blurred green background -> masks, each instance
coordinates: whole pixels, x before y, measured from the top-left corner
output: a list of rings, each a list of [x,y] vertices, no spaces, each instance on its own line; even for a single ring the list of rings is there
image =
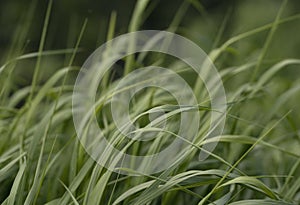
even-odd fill
[[[226,1],[222,0],[186,0],[192,3],[185,11],[177,32],[190,38],[202,47],[204,50],[209,51],[212,47],[223,20],[228,16],[224,34],[222,37],[221,42],[236,34],[249,30],[273,21],[281,4],[282,0],[245,0],[239,1],[230,0]],[[93,49],[105,42],[108,29],[108,25],[111,12],[115,11],[117,14],[116,29],[116,35],[128,32],[128,27],[136,1],[136,0],[117,1],[117,0],[85,1],[81,0],[77,1],[62,0],[54,2],[47,38],[45,49],[58,49],[70,47],[78,34],[85,18],[88,18],[88,26],[81,45],[88,49]],[[3,62],[6,51],[12,44],[12,38],[21,27],[29,22],[30,25],[27,32],[23,36],[26,40],[26,47],[25,51],[36,51],[39,45],[39,41],[47,6],[47,1],[28,0],[22,1],[16,1],[2,0],[0,3],[1,16],[0,21],[1,30],[0,37],[2,62]],[[178,11],[183,10],[182,5],[185,1],[175,0],[154,0],[150,2],[146,11],[143,15],[141,29],[146,29],[163,30],[168,28]],[[276,57],[295,56],[296,50],[299,46],[299,41],[297,33],[299,30],[299,23],[291,22],[284,25],[276,35],[274,42],[272,51],[276,53]],[[260,35],[251,41],[246,41],[247,45],[238,45],[249,49],[239,49],[245,51],[254,50],[260,48],[265,36]],[[300,7],[299,1],[289,1],[283,16],[293,15],[299,11]],[[34,10],[33,14],[28,13],[32,9]],[[279,48],[275,46],[282,46]]]
[[[175,0],[152,0],[141,18],[140,29],[167,30],[177,16],[180,20],[175,32],[192,40],[207,52],[219,46],[231,37],[244,32],[272,22],[275,18],[281,4],[282,0],[231,0],[227,1],[221,0],[189,0],[185,1]],[[76,65],[81,65],[87,57],[98,47],[106,41],[111,13],[116,11],[116,19],[115,36],[128,32],[128,27],[135,6],[136,0],[119,1],[115,0],[90,1],[75,1],[63,0],[54,2],[45,44],[44,50],[49,50],[73,48],[85,18],[89,20],[80,47],[85,50],[75,58]],[[28,0],[24,1],[17,1],[1,0],[0,5],[0,60],[1,64],[21,54],[38,51],[47,5],[47,1]],[[300,22],[296,20],[281,25],[274,37],[265,59],[275,62],[285,58],[299,58],[300,36],[299,38]],[[229,66],[238,65],[255,59],[266,39],[268,31],[264,31],[252,36],[246,40],[235,43],[215,63],[219,69]],[[50,70],[62,67],[64,56],[52,56],[47,58],[46,65],[51,65],[48,69],[44,69],[45,73],[51,73]],[[284,10],[283,17],[294,15],[300,10],[300,1],[290,1]],[[31,63],[27,61],[28,69],[18,69],[25,85],[29,80]],[[223,24],[222,36],[217,37]],[[294,76],[291,72],[290,78]]]

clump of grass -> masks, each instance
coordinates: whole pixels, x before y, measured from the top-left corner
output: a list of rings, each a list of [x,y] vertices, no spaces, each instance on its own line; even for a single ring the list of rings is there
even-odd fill
[[[120,167],[115,173],[99,165],[87,154],[77,138],[72,119],[72,95],[74,81],[80,67],[74,62],[80,49],[88,24],[88,20],[83,21],[80,32],[76,33],[77,40],[71,49],[45,51],[44,45],[47,40],[49,22],[51,22],[52,1],[49,1],[38,52],[22,53],[28,29],[27,23],[21,28],[22,32],[13,39],[14,43],[0,71],[0,117],[0,187],[2,204],[86,204],[212,204],[300,204],[300,188],[299,167],[300,161],[299,109],[297,105],[300,86],[299,80],[292,81],[290,77],[281,75],[283,69],[299,67],[300,59],[288,59],[270,60],[266,58],[272,44],[274,35],[280,30],[282,25],[289,23],[299,23],[300,14],[282,18],[285,0],[273,22],[236,35],[220,44],[227,20],[224,21],[213,48],[208,55],[218,66],[226,89],[228,101],[228,109],[226,126],[223,135],[203,140],[203,135],[206,131],[211,110],[208,106],[193,107],[201,112],[201,124],[197,140],[190,142],[192,149],[172,166],[160,173],[148,175]],[[130,56],[126,58],[123,77],[116,77],[113,72],[104,77],[104,81],[100,86],[99,105],[96,110],[100,126],[108,139],[119,139],[116,145],[131,144],[127,151],[136,155],[155,153],[169,144],[172,139],[159,138],[149,143],[137,142],[116,135],[117,129],[111,117],[111,111],[102,99],[106,100],[115,95],[112,88],[128,73],[140,65],[139,57],[144,60],[146,65],[166,66],[180,75],[192,84],[197,92],[206,92],[200,82],[193,78],[194,74],[187,66],[168,56],[154,54],[153,56]],[[268,32],[264,44],[254,59],[246,60],[243,64],[224,66],[229,63],[223,58],[233,51],[237,43],[245,41],[254,36],[264,36],[262,32]],[[152,89],[147,89],[132,100],[132,116],[147,115],[147,110],[156,108],[165,109],[161,102],[173,103],[173,98]],[[168,30],[188,35],[190,30],[184,31],[180,26],[185,11],[190,5],[203,14],[203,8],[198,1],[185,1],[175,16]],[[129,32],[139,30],[145,14],[153,8],[149,0],[137,2],[129,28]],[[21,88],[14,84],[18,80],[17,71],[28,60],[34,60],[32,79],[29,84]],[[59,55],[65,56],[65,65],[46,78],[46,82],[41,82],[41,76],[47,67],[41,63]],[[217,147],[204,162],[198,160],[199,151],[205,151],[202,146],[219,141]],[[117,13],[112,12],[107,35],[107,41],[114,37],[116,23],[118,20]],[[135,122],[142,131],[147,129],[148,120],[140,119]],[[181,137],[173,133],[176,126],[170,126],[167,134],[158,137],[166,136]],[[26,19],[32,19],[36,4],[34,1]],[[136,176],[121,175],[118,171],[125,171]]]

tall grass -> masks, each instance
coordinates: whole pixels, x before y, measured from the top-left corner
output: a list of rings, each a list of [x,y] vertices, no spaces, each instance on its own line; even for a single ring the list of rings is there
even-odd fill
[[[300,162],[299,101],[300,81],[288,73],[296,74],[300,64],[300,59],[290,58],[273,59],[270,47],[274,41],[274,36],[287,24],[299,24],[300,14],[284,17],[283,13],[289,3],[283,1],[273,22],[235,35],[222,42],[224,29],[228,20],[224,20],[213,47],[209,52],[210,59],[217,65],[226,89],[228,110],[225,130],[222,135],[207,139],[202,139],[209,124],[211,110],[208,103],[190,108],[201,112],[201,123],[197,139],[191,143],[192,149],[172,166],[160,173],[148,175],[120,167],[115,173],[99,165],[87,154],[77,138],[73,123],[72,112],[72,97],[74,81],[81,66],[74,61],[84,45],[81,41],[87,34],[88,19],[81,22],[81,27],[71,48],[59,50],[45,50],[54,1],[50,0],[47,8],[38,51],[24,54],[23,46],[26,42],[29,25],[24,23],[13,36],[13,42],[0,68],[0,185],[0,201],[4,204],[44,204],[51,205],[82,204],[86,205],[101,204],[218,204],[246,205],[255,204],[300,204],[300,187],[299,166]],[[169,132],[158,135],[156,139],[147,143],[125,139],[118,134],[107,101],[116,94],[113,89],[124,76],[139,66],[154,65],[168,67],[186,79],[199,93],[205,92],[205,87],[195,78],[195,74],[188,66],[169,56],[161,54],[145,56],[141,55],[137,57],[132,55],[124,59],[124,68],[117,68],[105,76],[99,87],[96,112],[99,124],[108,139],[113,140],[122,150],[124,143],[132,145],[125,151],[135,155],[151,154],[163,149],[175,138],[182,138],[173,132],[176,128],[176,124],[168,127]],[[132,100],[131,111],[132,117],[148,115],[147,111],[156,107],[163,109],[178,109],[172,96],[156,89],[147,89]],[[228,64],[227,56],[235,52],[239,54],[238,43],[246,42],[255,36],[264,37],[264,43],[250,60],[246,55],[242,64]],[[180,26],[187,8],[192,7],[205,16],[204,8],[199,1],[184,1],[167,30],[189,36],[189,30]],[[136,2],[128,31],[138,31],[148,13],[154,8],[150,0]],[[113,11],[107,31],[107,41],[114,37],[118,14]],[[18,70],[27,68],[28,62],[31,62],[28,73],[32,76],[25,80],[25,86],[20,87],[18,83]],[[53,66],[51,60],[52,56],[60,56],[62,66],[49,75],[46,70]],[[37,1],[33,1],[26,16],[22,21],[27,22],[33,18]],[[146,132],[149,121],[142,118],[136,120],[136,126],[140,127],[140,132]],[[204,145],[220,142],[212,153],[204,149]],[[200,162],[198,157],[200,150],[210,154],[206,160]],[[122,175],[120,171],[129,172],[135,176]],[[154,76],[158,79],[165,76]]]

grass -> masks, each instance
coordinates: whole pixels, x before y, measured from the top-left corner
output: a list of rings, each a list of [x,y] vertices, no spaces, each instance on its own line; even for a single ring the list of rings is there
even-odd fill
[[[24,23],[13,36],[11,48],[7,51],[0,69],[0,165],[0,200],[3,205],[18,204],[44,204],[51,205],[82,204],[86,205],[103,204],[115,205],[120,204],[165,204],[215,204],[219,205],[286,204],[300,204],[300,164],[299,99],[300,82],[297,78],[300,58],[273,57],[272,44],[285,44],[274,40],[285,24],[294,25],[299,24],[300,17],[298,13],[286,16],[284,12],[289,8],[289,2],[283,2],[272,22],[229,37],[225,35],[226,26],[230,20],[230,11],[226,16],[208,53],[211,59],[217,66],[225,86],[227,97],[227,119],[223,134],[204,140],[210,121],[210,113],[214,111],[202,96],[197,96],[200,103],[186,108],[186,112],[199,112],[201,116],[200,128],[194,141],[185,141],[192,146],[189,150],[177,159],[173,165],[164,171],[149,175],[128,168],[120,167],[113,172],[99,165],[88,155],[80,143],[74,128],[72,113],[72,103],[73,85],[81,64],[76,61],[85,50],[80,47],[85,47],[83,40],[88,34],[89,19],[84,20],[73,44],[72,48],[55,50],[45,50],[51,22],[54,1],[50,0],[46,11],[38,51],[27,53],[25,48],[29,25]],[[112,118],[109,103],[112,97],[130,88],[130,85],[114,92],[117,84],[124,76],[140,66],[157,65],[171,69],[184,78],[197,93],[207,94],[201,80],[195,78],[195,73],[185,64],[167,55],[150,53],[136,56],[131,55],[123,59],[124,68],[113,68],[111,73],[107,74],[99,86],[96,102],[96,113],[99,125],[103,130],[107,139],[119,149],[134,155],[149,155],[164,149],[175,139],[186,140],[177,134],[178,107],[173,97],[158,89],[146,89],[133,98],[130,105],[130,114],[139,130],[131,133],[135,139],[150,131],[156,133],[156,138],[148,142],[143,142],[127,139],[119,132]],[[190,6],[205,17],[209,15],[198,1],[183,2],[166,30],[189,36],[193,33],[182,25],[185,12]],[[146,18],[158,3],[145,0],[137,2],[128,28],[130,32],[140,30]],[[154,109],[167,111],[168,124],[165,131],[150,126],[147,118]],[[249,51],[255,57],[242,56],[243,60],[240,64],[233,60],[232,53],[243,53],[242,43],[249,42],[254,44],[256,38],[262,38],[264,43],[257,49]],[[113,10],[108,24],[106,40],[111,40],[116,34],[119,16],[117,12]],[[57,57],[63,65],[47,74],[46,70],[55,66],[50,57]],[[37,5],[34,0],[24,21],[30,20]],[[121,159],[107,152],[105,160],[117,163]],[[211,152],[205,149],[207,145],[219,142],[215,150]],[[200,151],[207,153],[209,157],[203,161],[199,160]],[[164,122],[164,118],[160,117],[153,121],[157,126]],[[28,78],[22,79],[18,74],[24,75],[29,64]],[[168,80],[168,76],[159,75],[154,78]],[[176,83],[174,87],[179,93],[181,89]],[[151,166],[151,162],[145,160],[145,165]],[[22,87],[18,81],[25,82]],[[294,41],[299,42],[296,35]],[[133,43],[127,49],[132,49]]]

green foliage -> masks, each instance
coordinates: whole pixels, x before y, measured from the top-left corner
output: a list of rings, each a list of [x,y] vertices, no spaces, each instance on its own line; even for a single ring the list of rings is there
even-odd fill
[[[44,23],[37,52],[25,52],[26,37],[29,29],[28,20],[32,20],[37,2],[33,1],[21,22],[25,22],[13,36],[11,48],[6,51],[0,71],[0,202],[5,205],[40,204],[54,205],[81,204],[87,205],[102,204],[140,204],[215,204],[219,205],[286,204],[300,204],[300,126],[299,93],[300,39],[298,34],[291,35],[286,29],[300,28],[300,15],[292,6],[292,2],[280,1],[258,1],[265,10],[256,13],[267,19],[265,25],[251,20],[255,15],[235,17],[230,9],[222,23],[215,26],[219,18],[210,14],[198,0],[183,1],[167,30],[195,39],[195,43],[205,47],[211,59],[217,66],[223,80],[227,95],[228,109],[226,125],[223,135],[207,139],[202,139],[209,126],[211,109],[204,99],[197,99],[205,103],[199,105],[185,108],[187,112],[201,111],[201,128],[195,141],[188,143],[193,147],[171,167],[160,173],[148,175],[120,167],[114,172],[100,166],[87,154],[76,136],[72,115],[72,95],[74,82],[80,66],[80,59],[86,57],[83,40],[89,35],[89,19],[80,21],[81,29],[76,33],[78,25],[72,25],[70,37],[77,39],[69,49],[45,50],[51,22],[54,1],[50,0],[45,13]],[[105,102],[117,94],[113,89],[123,76],[139,66],[156,65],[170,68],[180,75],[195,88],[196,92],[205,93],[205,88],[188,67],[177,60],[163,54],[143,55],[136,56],[132,55],[124,59],[124,68],[111,72],[104,77],[104,82],[99,85],[96,112],[100,126],[107,137],[127,152],[138,155],[155,153],[167,146],[173,138],[185,139],[175,133],[176,125],[170,124],[169,130],[148,143],[125,139],[119,134],[111,116],[111,111]],[[159,131],[146,125],[149,121],[142,118],[155,108],[168,111],[168,118],[178,117],[179,107],[172,103],[174,99],[160,91],[147,89],[132,100],[132,117],[139,128],[134,135],[138,138],[143,132]],[[137,1],[127,30],[131,32],[143,29],[143,24],[152,11],[156,9],[156,1],[141,0]],[[120,17],[117,11],[113,11],[108,24],[105,40],[111,40],[119,31],[117,26]],[[244,11],[243,15],[257,12],[246,8],[252,8],[258,2],[249,0],[235,6]],[[220,142],[213,153],[203,149],[203,145],[215,142]],[[188,22],[184,17],[188,11],[194,12],[195,22]],[[198,155],[201,150],[211,155],[204,161],[198,161]],[[244,24],[245,19],[251,23],[246,31],[234,30]],[[272,5],[278,12],[267,15],[268,5]],[[122,175],[122,171],[136,175],[132,176]],[[292,41],[289,48],[285,46],[286,41]],[[202,32],[196,23],[205,26]],[[154,123],[160,124],[163,120],[158,118]],[[161,79],[165,76],[154,76]],[[202,36],[200,40],[194,36]],[[122,90],[130,89],[125,86]],[[277,50],[283,46],[282,51]]]

